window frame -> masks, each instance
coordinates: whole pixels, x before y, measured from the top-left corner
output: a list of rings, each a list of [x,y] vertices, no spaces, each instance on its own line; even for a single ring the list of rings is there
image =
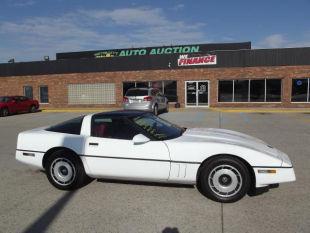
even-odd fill
[[[29,99],[33,99],[33,86],[29,85],[25,85],[24,87],[23,85],[23,92],[24,96],[28,98]],[[30,97],[26,95],[26,88],[31,88],[31,97]]]
[[[291,87],[291,96],[290,100],[292,100],[289,102],[293,103],[298,104],[310,104],[310,77],[294,77],[296,78],[292,78]],[[293,93],[292,94],[293,88],[293,84],[294,80],[298,80],[299,79],[304,79],[308,80],[307,85],[307,101],[305,102],[292,101]]]
[[[39,88],[39,103],[42,104],[49,104],[50,103],[49,94],[49,90],[48,85],[40,85]],[[49,101],[45,102],[42,102],[41,99],[41,88],[42,88],[45,87],[47,88],[47,100]]]
[[[217,88],[217,103],[221,103],[219,104],[226,103],[233,103],[231,104],[245,103],[262,104],[277,103],[275,104],[284,102],[283,101],[283,78],[270,77],[266,78],[258,78],[252,79],[254,78],[242,79],[218,79]],[[274,79],[279,80],[281,80],[281,93],[280,95],[281,101],[272,102],[266,101],[267,99],[267,86],[266,88],[267,83],[267,79],[270,80]],[[261,80],[263,79],[264,81],[264,102],[259,102],[249,101],[251,100],[250,97],[251,91],[250,93],[251,85],[251,80]],[[235,80],[247,80],[249,81],[248,90],[248,101],[246,102],[236,102],[235,99]],[[228,102],[223,102],[219,101],[219,85],[220,81],[233,81],[232,96],[232,101]]]

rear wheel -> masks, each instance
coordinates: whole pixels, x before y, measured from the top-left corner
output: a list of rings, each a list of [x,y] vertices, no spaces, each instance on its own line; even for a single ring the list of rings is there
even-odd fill
[[[250,187],[250,179],[249,172],[246,166],[238,159],[233,158],[229,156],[220,156],[203,165],[200,175],[199,179],[199,183],[202,193],[209,198],[215,201],[226,203],[234,202],[240,200],[248,191]]]
[[[34,105],[32,105],[29,110],[30,113],[32,113],[36,112],[36,106]]]
[[[9,111],[8,108],[2,108],[4,109],[0,109],[0,115],[1,117],[5,117],[9,115]]]
[[[66,150],[60,150],[55,152],[47,158],[46,166],[45,166],[47,177],[50,183],[57,188],[63,190],[73,190],[82,187],[86,183],[87,179],[89,179],[85,173],[84,168],[82,162],[78,159],[77,155],[70,151]]]

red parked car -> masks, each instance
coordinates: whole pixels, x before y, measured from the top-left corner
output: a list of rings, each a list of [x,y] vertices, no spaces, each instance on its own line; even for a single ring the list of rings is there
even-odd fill
[[[14,114],[22,112],[36,112],[39,108],[39,104],[37,100],[33,100],[28,98],[24,96],[0,96],[0,116],[7,116],[11,114]]]

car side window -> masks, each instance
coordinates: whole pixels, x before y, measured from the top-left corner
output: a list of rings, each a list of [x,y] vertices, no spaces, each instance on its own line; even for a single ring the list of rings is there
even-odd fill
[[[82,117],[75,118],[61,123],[50,127],[45,130],[48,131],[49,131],[61,133],[72,134],[79,135],[81,131],[82,124],[84,117],[85,116],[80,116]]]
[[[13,100],[17,102],[20,102],[20,98],[18,97],[14,97]]]
[[[91,136],[95,137],[108,138],[115,139],[132,140],[134,136],[140,133],[132,124],[132,123],[125,118],[118,117],[100,116],[93,116],[92,120],[91,129]]]

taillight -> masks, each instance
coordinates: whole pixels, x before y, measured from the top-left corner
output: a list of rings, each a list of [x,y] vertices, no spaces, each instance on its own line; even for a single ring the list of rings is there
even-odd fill
[[[152,101],[152,96],[146,96],[145,98],[144,96],[144,101]]]
[[[123,97],[123,102],[129,102],[129,99],[127,97]]]

